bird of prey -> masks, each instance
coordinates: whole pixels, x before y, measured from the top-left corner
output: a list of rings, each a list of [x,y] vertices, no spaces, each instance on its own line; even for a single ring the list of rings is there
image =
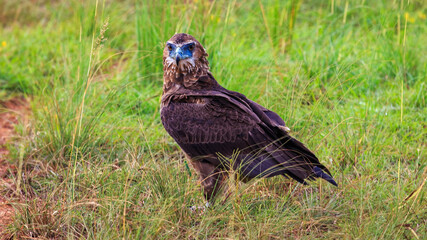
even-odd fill
[[[328,169],[320,163],[317,157],[300,142],[288,134],[288,129],[279,115],[248,99],[243,94],[225,89],[215,79],[209,69],[206,50],[193,36],[183,33],[178,33],[168,40],[163,51],[163,62],[164,78],[163,93],[161,101],[161,119],[165,129],[181,148],[199,175],[205,198],[209,201],[213,201],[227,175],[228,170],[232,169],[239,174],[241,180],[246,181],[258,177],[272,177],[278,175],[290,177],[303,184],[307,184],[306,180],[313,180],[317,178],[322,178],[334,185],[337,186]]]

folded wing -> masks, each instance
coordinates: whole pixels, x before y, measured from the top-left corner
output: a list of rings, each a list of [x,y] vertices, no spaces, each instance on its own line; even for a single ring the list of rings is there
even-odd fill
[[[322,178],[336,185],[329,172],[318,160],[316,156],[301,143],[287,134],[284,121],[275,113],[248,99],[242,94],[220,88],[215,90],[197,92],[178,97],[162,108],[162,121],[167,131],[191,158],[209,162],[221,168],[232,168],[239,171],[245,178],[264,177],[270,177],[278,175],[283,175],[291,177],[300,182],[306,184],[305,180],[312,180],[318,177]]]

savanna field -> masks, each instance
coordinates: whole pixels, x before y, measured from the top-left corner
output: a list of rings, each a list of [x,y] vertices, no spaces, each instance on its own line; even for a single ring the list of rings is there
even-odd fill
[[[0,104],[1,117],[11,111],[5,103],[12,99],[23,98],[29,103],[26,120],[14,125],[14,134],[3,147],[10,153],[2,155],[8,171],[0,179],[1,206],[12,207],[13,213],[1,229],[1,239],[355,239],[427,239],[426,165],[427,115],[427,3],[421,0],[413,1],[316,0],[274,1],[257,0],[237,1],[194,0],[180,1],[122,1],[102,0],[80,1],[50,1],[0,0]],[[163,128],[159,114],[163,77],[162,55],[165,43],[174,33],[188,32],[201,42],[209,54],[210,70],[220,84],[228,89],[239,92],[279,114],[290,128],[292,135],[306,144],[330,170],[339,186],[319,180],[305,186],[293,180],[280,177],[253,180],[244,184],[228,179],[229,197],[224,196],[208,209],[189,210],[189,206],[203,206],[205,202],[196,175],[179,147]]]

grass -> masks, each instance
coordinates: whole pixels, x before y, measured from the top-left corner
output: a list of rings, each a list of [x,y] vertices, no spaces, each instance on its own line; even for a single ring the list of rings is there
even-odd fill
[[[165,1],[22,1],[0,0],[0,44],[0,97],[20,93],[32,99],[32,125],[28,128],[18,126],[20,149],[10,145],[11,154],[9,161],[16,164],[23,159],[22,195],[20,203],[13,204],[19,212],[6,234],[15,238],[120,239],[219,239],[228,238],[259,239],[308,238],[383,239],[425,239],[427,213],[425,209],[426,143],[427,15],[427,5],[422,1],[349,1],[341,0],[319,1]],[[338,189],[320,181],[306,187],[284,178],[260,179],[241,185],[230,181],[231,197],[202,213],[189,211],[188,206],[205,204],[194,172],[190,171],[182,152],[162,128],[159,115],[159,101],[162,85],[162,44],[176,32],[187,32],[198,38],[208,51],[211,71],[218,81],[228,89],[240,92],[281,115],[296,138],[307,144],[331,171],[339,184]]]

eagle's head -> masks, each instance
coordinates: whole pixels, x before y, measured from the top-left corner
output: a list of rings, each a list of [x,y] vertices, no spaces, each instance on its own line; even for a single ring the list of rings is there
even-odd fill
[[[179,33],[174,35],[167,41],[163,52],[164,78],[165,83],[183,81],[183,83],[186,87],[195,83],[200,76],[207,75],[209,69],[208,62],[206,58],[208,55],[202,45],[191,35],[183,33]]]

